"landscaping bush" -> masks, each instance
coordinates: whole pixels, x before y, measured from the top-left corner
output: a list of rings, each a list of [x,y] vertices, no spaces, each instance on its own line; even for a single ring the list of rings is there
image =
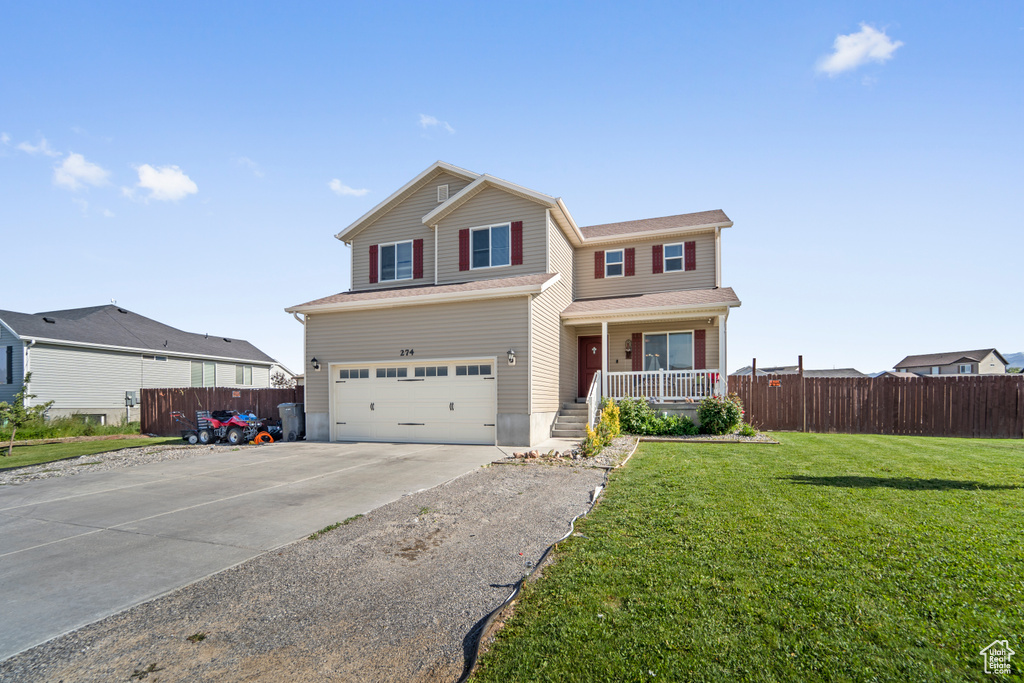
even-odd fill
[[[748,424],[743,424],[738,432],[741,436],[750,437],[756,436],[758,432],[755,428]]]
[[[656,436],[670,435],[675,436],[690,436],[698,434],[698,429],[689,417],[676,415],[663,416],[658,414],[644,398],[627,398],[619,401],[618,406],[622,431],[631,434],[639,435]]]
[[[596,427],[592,429],[589,425],[585,428],[587,435],[581,447],[584,456],[589,457],[596,456],[616,437],[621,433],[619,408],[610,399],[603,399],[601,405],[601,409]]]
[[[698,416],[700,420],[700,431],[705,434],[720,435],[732,432],[741,422],[743,413],[741,399],[735,394],[731,394],[727,397],[710,397],[703,400],[698,409]]]

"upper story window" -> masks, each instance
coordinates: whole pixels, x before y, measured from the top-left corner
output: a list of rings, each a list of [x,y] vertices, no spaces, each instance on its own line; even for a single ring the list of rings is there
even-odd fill
[[[664,268],[665,272],[684,271],[684,264],[683,243],[678,243],[674,244],[666,244],[664,247]]]
[[[413,279],[413,242],[410,240],[391,244],[380,245],[380,268],[379,281],[389,281]]]
[[[501,224],[472,229],[470,233],[471,243],[471,265],[473,269],[503,266],[508,266],[511,262],[510,237],[510,223]]]
[[[959,374],[971,374],[972,370],[972,364],[959,364]]]
[[[932,375],[936,375],[940,374],[940,367],[938,366],[932,366],[931,369],[931,373]]]
[[[623,276],[624,272],[624,250],[621,249],[617,250],[605,250],[605,277],[614,277]]]

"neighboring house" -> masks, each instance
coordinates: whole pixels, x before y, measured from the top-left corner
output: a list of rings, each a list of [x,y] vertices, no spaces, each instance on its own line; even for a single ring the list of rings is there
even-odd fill
[[[852,368],[832,369],[804,369],[804,377],[834,378],[835,377],[868,377],[868,375]],[[757,367],[757,376],[775,375],[780,374],[788,375],[799,374],[799,366],[775,366],[771,367]],[[752,374],[752,366],[745,366],[731,374],[734,376],[748,376]]]
[[[725,392],[726,324],[730,308],[741,305],[732,289],[721,286],[721,230],[733,224],[721,210],[579,228],[561,200],[506,181],[437,162],[335,236],[352,247],[351,290],[285,309],[304,324],[306,426],[308,439],[478,443],[509,445],[535,444],[551,436],[558,415],[584,397],[641,395],[667,402]],[[578,416],[561,417],[581,429]]]
[[[977,350],[929,354],[908,356],[893,367],[896,372],[908,372],[920,375],[957,375],[1006,374],[1007,361],[995,348]]]
[[[246,341],[185,332],[112,305],[93,307],[31,314],[0,310],[0,351],[5,362],[0,377],[0,400],[9,401],[21,387],[26,373],[32,372],[30,391],[38,396],[29,403],[35,405],[54,400],[48,416],[87,415],[98,421],[119,421],[129,414],[131,420],[138,420],[139,407],[126,408],[126,392],[147,388],[204,386],[233,387],[268,387],[271,366],[279,366],[276,361]]]

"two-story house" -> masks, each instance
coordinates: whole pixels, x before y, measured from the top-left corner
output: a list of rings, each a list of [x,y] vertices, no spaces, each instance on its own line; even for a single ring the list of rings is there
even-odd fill
[[[287,308],[304,326],[306,436],[311,439],[528,445],[548,439],[560,410],[586,398],[592,407],[601,396],[647,396],[663,402],[688,400],[726,391],[726,325],[730,309],[741,304],[731,288],[721,286],[721,233],[733,224],[721,210],[585,227],[578,227],[562,200],[501,179],[437,162],[335,236],[352,248],[351,290]]]
[[[1000,352],[994,348],[967,351],[949,352],[907,356],[894,366],[895,372],[923,375],[959,375],[1006,374],[1007,362]]]

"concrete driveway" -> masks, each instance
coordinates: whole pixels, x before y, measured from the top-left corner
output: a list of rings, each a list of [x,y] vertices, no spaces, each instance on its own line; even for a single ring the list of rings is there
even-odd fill
[[[495,447],[400,444],[368,444],[279,443],[272,446],[217,452],[195,458],[160,462],[117,470],[49,479],[0,487],[0,611],[5,625],[0,631],[0,659],[299,539],[327,525],[370,510],[409,493],[438,485],[504,455]]]

